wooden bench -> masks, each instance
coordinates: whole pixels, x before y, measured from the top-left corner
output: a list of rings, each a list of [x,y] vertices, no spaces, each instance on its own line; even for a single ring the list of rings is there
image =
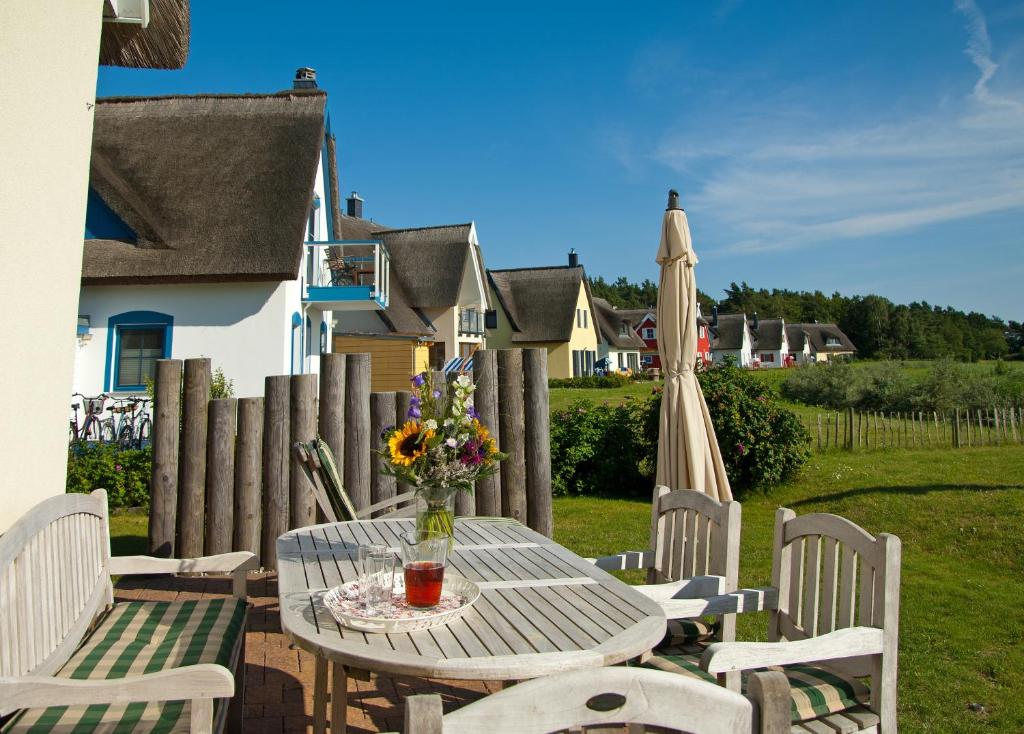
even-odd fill
[[[253,553],[239,552],[188,560],[143,557],[111,557],[106,492],[98,490],[89,495],[71,494],[52,497],[33,508],[0,538],[0,732],[128,731],[203,732],[241,729],[245,626],[248,612],[245,573],[257,565]],[[182,573],[233,573],[233,597],[174,601],[134,601],[113,603],[111,575]]]

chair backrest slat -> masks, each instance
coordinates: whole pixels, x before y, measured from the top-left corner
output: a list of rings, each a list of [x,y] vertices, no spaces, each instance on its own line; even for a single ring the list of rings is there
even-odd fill
[[[821,537],[817,536],[808,536],[805,540],[806,548],[802,615],[802,625],[811,637],[818,635],[818,620],[820,593]]]
[[[735,589],[738,575],[740,504],[732,502],[721,503],[701,492],[686,489],[670,490],[662,485],[653,490],[651,547],[655,553],[654,567],[649,575],[649,583],[658,583],[708,575],[725,576],[730,590]]]
[[[98,490],[90,495],[71,494],[52,497],[33,508],[0,538],[0,676],[46,675],[59,669],[77,646],[100,610],[113,599],[108,571],[109,551],[109,532],[105,491]]]
[[[840,544],[838,548],[841,555],[840,583],[838,597],[838,611],[835,624],[832,629],[840,629],[849,627],[853,625],[854,613],[856,606],[856,573],[857,563],[856,552],[851,548]]]
[[[872,611],[874,592],[874,580],[875,570],[864,556],[859,556],[859,569],[860,585],[858,611],[855,623],[861,625],[872,625]]]
[[[802,599],[804,583],[805,538],[800,538],[790,544],[792,548],[790,571],[790,586],[788,596],[788,617],[796,627],[800,627],[803,621],[802,606]]]
[[[837,594],[838,590],[838,542],[833,538],[825,536],[822,540],[822,561],[823,567],[822,588],[820,602],[820,614],[818,622],[818,628],[822,634],[835,630]]]

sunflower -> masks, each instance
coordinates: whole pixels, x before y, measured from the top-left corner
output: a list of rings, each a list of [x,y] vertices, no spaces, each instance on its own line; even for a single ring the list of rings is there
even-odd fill
[[[477,437],[481,443],[485,443],[491,439],[491,435],[488,429],[477,419],[473,419],[471,424],[476,433]]]
[[[414,421],[408,421],[401,428],[396,430],[388,441],[388,445],[392,463],[401,466],[410,466],[419,458],[425,455],[427,451],[427,441],[434,436],[434,431],[428,429],[423,431],[422,440],[420,440],[421,429],[420,424]]]

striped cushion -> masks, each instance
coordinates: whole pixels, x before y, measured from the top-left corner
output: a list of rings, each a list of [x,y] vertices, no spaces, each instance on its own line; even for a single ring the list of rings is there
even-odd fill
[[[768,668],[786,673],[791,689],[791,715],[794,722],[802,721],[846,710],[868,701],[869,689],[857,679],[847,677],[819,666],[795,665]],[[700,669],[701,652],[688,652],[681,648],[657,649],[652,658],[645,662],[644,666],[715,683],[716,677]],[[744,675],[743,687],[745,690],[746,682]]]
[[[657,648],[668,648],[710,641],[716,634],[719,627],[718,623],[710,624],[699,619],[672,619],[668,621],[666,635]]]
[[[246,605],[232,597],[174,602],[126,602],[113,605],[56,676],[77,679],[116,679],[201,663],[217,663],[230,668],[233,650],[244,628]],[[23,710],[15,714],[2,729],[5,734],[17,732],[187,732],[189,728],[190,704],[187,700],[143,703],[61,706]]]
[[[316,452],[321,465],[325,488],[336,517],[341,521],[358,519],[354,506],[344,487],[335,456],[326,441],[318,437],[309,444],[309,450]]]

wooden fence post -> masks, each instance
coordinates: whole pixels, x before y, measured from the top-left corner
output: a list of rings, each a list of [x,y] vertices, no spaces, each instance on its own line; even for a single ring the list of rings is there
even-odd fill
[[[523,523],[527,523],[527,510],[523,378],[523,356],[520,348],[498,351],[499,415],[499,431],[502,443],[500,449],[509,456],[501,463],[502,515],[513,518]]]
[[[300,441],[308,443],[317,436],[317,390],[318,376],[314,374],[301,374],[290,377],[289,423],[290,431],[287,454],[289,466],[289,503],[290,529],[308,526],[315,523],[317,508],[312,489],[291,446]]]
[[[822,432],[822,417],[820,413],[817,416],[817,447],[819,452],[823,451]]]
[[[551,466],[550,445],[550,416],[547,365],[547,349],[535,348],[523,351],[524,389],[525,454],[528,459],[526,465],[527,514],[529,527],[537,532],[550,538],[553,532]]]
[[[497,354],[494,350],[478,350],[473,357],[473,373],[476,390],[474,394],[476,410],[480,420],[490,431],[497,445],[501,446],[501,435],[498,416],[498,377]],[[475,494],[476,514],[484,516],[501,516],[501,492],[500,473],[476,482]]]
[[[954,420],[952,426],[952,442],[954,448],[961,448],[962,444],[960,438],[960,409],[955,407],[954,414]]]
[[[370,471],[370,457],[372,448],[370,438],[370,394],[371,358],[369,354],[347,354],[346,367],[346,381],[344,477],[344,483],[356,510],[361,510],[371,504]]]
[[[345,442],[346,367],[346,354],[333,353],[321,355],[318,412],[318,434],[328,445],[336,458],[340,473],[344,470]]]
[[[249,551],[259,555],[261,551],[260,545],[261,517],[261,488],[263,413],[263,398],[249,398],[238,400],[237,419],[237,434],[235,452],[233,551]]]
[[[854,409],[851,407],[847,409],[847,440],[846,442],[848,450],[854,451],[856,447],[856,441],[857,439],[854,432]]]
[[[396,394],[392,392],[373,392],[370,397],[371,484],[371,502],[376,503],[394,497],[396,493],[396,480],[394,476],[383,473],[383,460],[376,452],[381,444],[381,435],[386,429],[395,425],[396,411]]]
[[[288,530],[289,520],[289,499],[290,376],[266,376],[265,390],[263,445],[263,484],[261,557],[263,567],[268,570],[276,570],[276,539]]]
[[[230,552],[234,529],[234,492],[236,417],[237,400],[232,398],[210,400],[207,445],[206,470],[206,513],[204,555],[213,555]]]
[[[179,505],[177,553],[184,559],[203,556],[205,508],[205,489],[208,413],[211,376],[211,362],[209,358],[195,358],[184,360],[183,416],[182,420],[179,463]]]
[[[150,493],[151,499],[148,532],[149,554],[160,557],[174,557],[175,551],[178,493],[178,460],[182,375],[182,362],[178,360],[157,360],[155,372],[152,441],[152,459]]]

